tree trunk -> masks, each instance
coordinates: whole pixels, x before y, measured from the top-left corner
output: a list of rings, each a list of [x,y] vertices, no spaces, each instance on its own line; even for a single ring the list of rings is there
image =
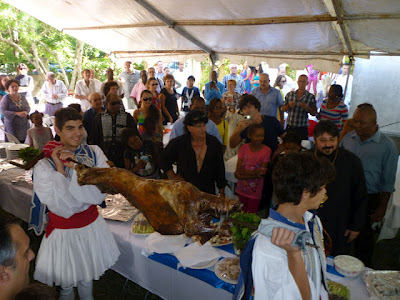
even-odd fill
[[[38,51],[35,43],[33,42],[32,41],[31,46],[32,53],[34,57],[33,63],[36,69],[43,79],[44,80],[46,80],[46,73],[47,71],[45,67],[38,54]]]
[[[82,59],[84,43],[78,40],[77,41],[75,52],[75,56],[74,61],[75,59],[75,64],[71,79],[68,89],[71,92],[75,91],[74,90],[76,79],[79,75],[81,73],[82,63]]]

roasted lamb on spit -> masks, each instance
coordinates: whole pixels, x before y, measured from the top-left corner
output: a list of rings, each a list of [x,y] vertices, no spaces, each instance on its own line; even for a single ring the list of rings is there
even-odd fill
[[[189,182],[170,180],[163,180],[143,179],[124,169],[118,168],[90,168],[83,165],[77,165],[76,169],[78,176],[78,183],[81,185],[97,185],[101,191],[109,193],[120,193],[127,198],[130,203],[141,211],[155,230],[162,234],[171,235],[175,235],[184,233],[188,236],[197,235],[202,235],[210,238],[214,235],[219,232],[219,227],[214,227],[206,224],[207,215],[211,212],[216,212],[219,214],[232,212],[238,210],[240,207],[239,201],[221,197],[202,192]]]

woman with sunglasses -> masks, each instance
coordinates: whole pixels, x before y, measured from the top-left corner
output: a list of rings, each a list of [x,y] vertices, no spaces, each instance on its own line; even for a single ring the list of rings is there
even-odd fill
[[[145,129],[144,128],[145,120],[149,113],[149,109],[152,104],[153,106],[153,97],[150,91],[146,90],[142,91],[140,98],[139,107],[139,108],[134,111],[133,116],[134,119],[138,125],[139,132],[141,135],[143,134]],[[156,127],[156,132],[162,134],[162,123],[161,118],[159,118],[159,122],[160,122]]]
[[[273,87],[279,90],[280,90],[280,92],[283,100],[284,98],[285,100],[283,90],[284,86],[286,83],[286,77],[283,75],[278,75],[276,79]]]
[[[20,63],[17,67],[17,71],[19,75],[18,75],[14,78],[19,81],[20,85],[19,90],[19,94],[23,96],[29,100],[32,96],[32,92],[34,89],[34,82],[33,77],[32,77],[28,75],[27,74],[29,70],[25,63]]]
[[[159,87],[158,81],[155,77],[151,77],[147,80],[146,85],[146,89],[151,92],[151,94],[153,98],[153,103],[161,112],[161,101],[159,97],[158,87]]]
[[[285,75],[278,75],[276,79],[274,84],[274,88],[278,89],[280,92],[283,100],[285,99],[283,90],[286,83],[287,82],[286,79]],[[282,121],[284,120],[280,120],[280,112],[278,107],[277,116],[278,121]]]

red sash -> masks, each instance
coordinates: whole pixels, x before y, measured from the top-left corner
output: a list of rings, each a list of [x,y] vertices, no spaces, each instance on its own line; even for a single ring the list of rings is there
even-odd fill
[[[46,232],[46,237],[48,237],[54,229],[68,229],[81,228],[86,226],[90,224],[96,220],[99,214],[96,205],[91,205],[88,209],[82,212],[73,215],[67,219],[57,215],[49,211],[49,221],[47,225]]]

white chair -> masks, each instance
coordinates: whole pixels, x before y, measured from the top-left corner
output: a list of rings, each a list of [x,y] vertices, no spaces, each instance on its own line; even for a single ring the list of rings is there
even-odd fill
[[[9,133],[4,130],[4,125],[2,125],[1,127],[0,125],[0,129],[4,132],[6,136],[8,141],[12,143],[19,144],[20,144],[20,141],[13,135]]]

